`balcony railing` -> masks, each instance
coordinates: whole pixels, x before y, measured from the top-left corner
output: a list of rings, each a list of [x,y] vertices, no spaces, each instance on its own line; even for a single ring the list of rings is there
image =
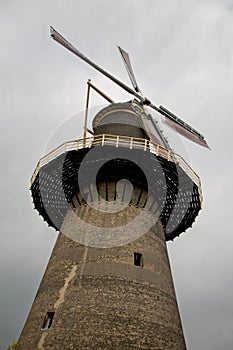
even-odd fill
[[[148,151],[155,155],[163,158],[174,163],[179,165],[198,187],[201,199],[202,199],[202,195],[200,179],[198,175],[195,172],[182,157],[174,152],[167,149],[146,139],[136,138],[126,136],[122,136],[106,134],[100,134],[102,135],[97,135],[83,139],[74,140],[65,142],[49,153],[41,158],[38,163],[32,176],[30,182],[31,187],[41,167],[48,163],[52,160],[56,158],[60,155],[72,150],[77,150],[101,145],[102,146],[106,145],[116,147],[122,147],[130,149],[140,149],[144,151]]]

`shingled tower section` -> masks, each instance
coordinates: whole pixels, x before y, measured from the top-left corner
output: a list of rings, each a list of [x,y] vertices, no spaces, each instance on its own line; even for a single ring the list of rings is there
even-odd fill
[[[191,226],[201,206],[201,197],[199,178],[195,178],[186,172],[171,152],[160,146],[150,142],[144,130],[134,102],[113,104],[98,113],[93,122],[94,137],[67,143],[40,161],[32,177],[31,188],[34,203],[36,208],[48,224],[60,231],[58,238],[43,278],[18,343],[17,350],[98,349],[114,350],[157,349],[186,349],[167,252],[166,241],[174,238]],[[95,182],[92,176],[97,167]]]

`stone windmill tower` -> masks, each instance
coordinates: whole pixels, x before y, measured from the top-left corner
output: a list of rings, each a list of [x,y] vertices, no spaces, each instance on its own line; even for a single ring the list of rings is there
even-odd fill
[[[109,100],[110,105],[99,112],[93,119],[93,131],[87,129],[86,125],[83,139],[66,142],[39,161],[31,180],[31,189],[35,207],[46,222],[60,232],[49,262],[18,343],[17,350],[98,349],[133,349],[186,349],[170,268],[166,245],[166,241],[173,239],[192,225],[201,207],[202,199],[200,179],[183,159],[172,151],[157,122],[145,110],[146,104],[165,116],[166,122],[180,133],[203,146],[208,146],[202,135],[164,108],[155,106],[147,99],[142,96],[134,77],[128,54],[120,49],[133,85],[134,91],[96,65],[83,55],[52,28],[52,37],[137,98],[135,100],[123,103],[115,103],[88,80],[88,100],[91,87]],[[91,136],[87,138],[86,131],[91,132]]]

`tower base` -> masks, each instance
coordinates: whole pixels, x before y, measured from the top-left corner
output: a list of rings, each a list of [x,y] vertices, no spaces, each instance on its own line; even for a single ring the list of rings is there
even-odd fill
[[[60,349],[101,350],[107,350],[164,349],[185,350],[186,348],[173,284],[163,229],[159,221],[158,221],[150,231],[135,241],[120,247],[104,249],[84,246],[71,240],[62,234],[59,235],[43,278],[18,343],[17,350],[56,350]]]

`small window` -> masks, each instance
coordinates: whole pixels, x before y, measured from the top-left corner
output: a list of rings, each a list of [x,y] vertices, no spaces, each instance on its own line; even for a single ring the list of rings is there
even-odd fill
[[[47,313],[44,319],[43,323],[42,330],[49,330],[51,327],[53,320],[55,312],[47,312]]]
[[[142,268],[143,264],[142,259],[142,254],[140,253],[134,253],[134,265],[137,266],[141,266]]]

